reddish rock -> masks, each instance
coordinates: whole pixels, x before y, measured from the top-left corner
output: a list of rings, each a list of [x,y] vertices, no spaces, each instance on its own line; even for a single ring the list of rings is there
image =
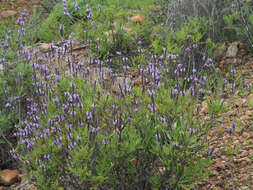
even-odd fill
[[[144,21],[144,17],[140,16],[141,15],[137,15],[130,18],[130,20],[134,22],[138,22],[142,23]]]
[[[3,170],[0,175],[0,182],[5,185],[11,185],[15,183],[16,181],[17,183],[19,172],[18,170],[11,170],[5,169],[7,170]]]

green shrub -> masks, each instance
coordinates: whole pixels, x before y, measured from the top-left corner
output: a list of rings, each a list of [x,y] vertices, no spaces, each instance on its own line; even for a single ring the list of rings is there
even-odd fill
[[[193,182],[206,175],[204,167],[210,159],[201,160],[201,151],[205,150],[206,144],[204,137],[208,129],[212,124],[200,127],[198,123],[193,120],[193,114],[194,105],[189,91],[183,96],[179,94],[173,98],[167,95],[171,94],[172,88],[163,86],[156,90],[143,93],[143,89],[139,87],[134,88],[122,97],[117,97],[104,92],[90,84],[80,77],[73,80],[69,78],[61,78],[60,84],[51,86],[53,93],[49,90],[46,108],[37,103],[31,103],[40,121],[36,123],[32,118],[23,122],[23,131],[29,131],[25,139],[21,140],[14,153],[23,163],[31,178],[36,180],[39,189],[56,189],[60,187],[72,186],[78,189],[141,189],[149,188],[154,189],[174,189]],[[22,135],[22,129],[18,130]]]

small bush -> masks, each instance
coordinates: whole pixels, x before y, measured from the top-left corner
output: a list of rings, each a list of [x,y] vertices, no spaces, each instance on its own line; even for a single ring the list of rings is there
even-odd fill
[[[206,59],[201,59],[206,65],[196,74],[196,69],[186,66],[189,64],[181,64],[189,55],[182,51],[179,55],[166,53],[166,47],[161,54],[150,54],[142,50],[134,59],[142,80],[140,86],[119,86],[121,92],[118,96],[97,86],[95,82],[90,82],[74,73],[72,77],[65,77],[48,70],[47,66],[40,66],[34,76],[36,91],[29,100],[29,118],[22,121],[21,127],[17,128],[16,134],[20,139],[19,145],[12,152],[13,156],[21,160],[30,176],[36,183],[40,189],[54,189],[71,186],[77,189],[173,189],[185,186],[206,175],[205,165],[209,163],[209,158],[201,159],[201,154],[205,149],[207,144],[205,137],[209,128],[215,124],[215,117],[209,122],[203,125],[193,118],[194,105],[199,99],[203,99],[206,93],[207,79],[207,73],[213,73],[210,61],[206,63]],[[77,65],[73,65],[72,71],[83,70]],[[214,114],[218,113],[215,107]],[[37,69],[36,64],[32,66]]]

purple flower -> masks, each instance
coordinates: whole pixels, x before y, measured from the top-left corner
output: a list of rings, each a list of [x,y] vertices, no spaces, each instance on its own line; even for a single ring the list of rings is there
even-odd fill
[[[92,118],[92,112],[87,111],[86,114],[88,120],[91,120]]]
[[[227,126],[227,130],[230,134],[231,133],[233,132],[233,127],[229,126],[228,128]]]
[[[115,125],[119,122],[116,120],[115,120],[113,121],[113,125]]]
[[[75,3],[75,9],[76,11],[80,10],[80,8],[77,2],[75,0],[74,5]]]
[[[65,25],[60,25],[60,35],[63,36],[64,26]]]
[[[190,135],[191,134],[193,134],[197,131],[195,129],[191,128],[189,128]]]
[[[67,128],[68,126],[68,130],[71,130],[72,128],[72,124],[68,124]]]
[[[176,141],[175,143],[173,140],[172,144],[175,146],[178,146],[178,142]]]
[[[108,143],[108,141],[107,140],[103,140],[102,143],[103,145],[107,145]]]
[[[26,160],[24,162],[25,165],[29,164],[29,162],[30,161]]]
[[[155,134],[155,136],[156,140],[160,140],[161,139],[161,135],[159,134]]]
[[[156,108],[154,104],[148,104],[149,109],[153,112],[157,111],[156,110]]]
[[[81,141],[81,137],[79,136],[77,136],[76,139],[77,141]]]
[[[53,97],[53,102],[56,103],[60,102],[59,101],[59,100],[56,96],[54,99]]]
[[[7,108],[11,106],[11,104],[10,103],[6,103],[5,106]]]
[[[101,5],[99,4],[96,6],[98,7],[98,11],[101,12]]]
[[[148,89],[148,92],[151,97],[154,93],[154,91],[152,89]]]
[[[44,172],[46,168],[45,164],[41,164],[40,167]]]
[[[99,128],[99,127],[95,128],[92,128],[90,131],[91,133],[98,132]]]
[[[231,69],[231,72],[233,75],[236,74],[236,69]]]
[[[214,149],[211,149],[208,153],[209,156],[213,156]]]
[[[159,117],[158,120],[162,121],[160,122],[165,122],[167,120],[163,117]]]

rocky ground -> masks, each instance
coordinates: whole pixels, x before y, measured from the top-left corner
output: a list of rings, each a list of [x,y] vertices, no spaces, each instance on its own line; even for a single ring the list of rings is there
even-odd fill
[[[253,189],[253,92],[242,91],[242,87],[246,87],[248,83],[253,83],[253,60],[242,43],[236,42],[232,44],[227,44],[226,50],[221,50],[216,53],[220,69],[225,76],[230,64],[235,65],[237,71],[236,75],[242,79],[241,88],[240,86],[233,94],[227,93],[220,94],[228,107],[224,113],[219,116],[219,124],[210,130],[208,138],[211,142],[210,150],[212,153],[212,163],[210,167],[211,176],[197,184],[195,189],[204,190],[221,190],[225,189],[240,190],[249,190]],[[0,175],[0,190],[37,190],[36,186],[26,179],[25,175],[17,168],[17,170],[4,170]],[[1,1],[0,19],[5,19],[17,14],[24,9],[32,10],[34,1],[28,0],[18,0],[13,2],[7,1]],[[87,62],[87,48],[82,46],[81,44],[76,43],[75,51],[77,58]],[[199,106],[200,112],[195,116],[204,120],[209,120],[207,102],[202,102]],[[41,52],[48,51],[51,44],[41,44],[37,46]],[[138,86],[138,76],[136,76],[130,80],[132,80]],[[92,77],[98,77],[100,76],[95,76],[97,67],[93,67],[94,73],[93,71]],[[121,76],[117,76],[117,80],[114,81],[122,82]],[[117,88],[118,84],[115,82],[115,93],[117,93]]]
[[[211,175],[200,184],[197,189],[205,189],[220,190],[224,189],[243,190],[249,190],[253,189],[253,92],[243,91],[240,87],[232,94],[225,93],[221,95],[228,106],[226,111],[219,116],[219,125],[211,129],[208,138],[211,142],[210,150],[213,150],[212,163],[210,169]],[[229,66],[229,64],[234,63],[237,72],[236,76],[242,78],[242,87],[246,88],[247,84],[253,83],[253,58],[245,56],[248,55],[245,49],[243,49],[243,44],[236,42],[232,44],[228,44],[227,54],[223,56],[219,63],[219,66],[223,72],[227,72],[226,70]],[[208,107],[206,102],[202,102],[200,106],[200,113],[198,117],[206,120],[210,119],[206,116],[208,111]],[[234,49],[231,54],[231,49]]]

